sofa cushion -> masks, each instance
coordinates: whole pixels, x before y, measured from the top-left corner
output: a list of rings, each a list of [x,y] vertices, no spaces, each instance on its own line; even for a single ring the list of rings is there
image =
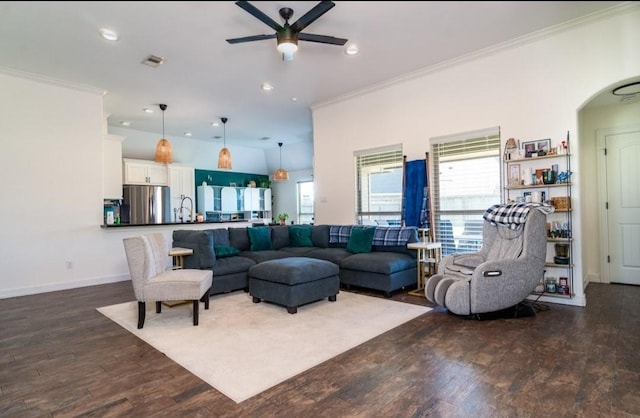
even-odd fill
[[[229,234],[229,230],[226,228],[219,228],[217,229],[213,229],[207,230],[213,235],[214,245],[230,246]]]
[[[225,257],[217,259],[214,268],[213,267],[214,281],[217,277],[232,274],[247,272],[250,267],[257,263],[253,260],[245,257],[239,256],[232,256],[230,257]]]
[[[292,225],[288,227],[289,239],[291,247],[313,247],[313,243],[311,237],[313,229],[311,226],[305,225]]]
[[[230,245],[242,251],[247,251],[250,247],[250,243],[248,235],[247,230],[252,228],[245,227],[232,227],[228,229],[229,241]]]
[[[247,229],[247,233],[249,238],[250,244],[250,251],[254,251],[273,250],[273,246],[271,240],[271,229],[267,227],[252,227]]]
[[[312,230],[311,239],[314,247],[325,248],[329,247],[329,225],[314,225]]]
[[[340,266],[342,260],[346,258],[355,255],[347,251],[343,248],[323,248],[321,249],[315,250],[305,254],[305,256],[330,261]]]
[[[351,231],[349,240],[347,244],[347,251],[354,253],[367,253],[371,252],[372,244],[376,228],[372,227],[353,227]]]
[[[259,263],[275,259],[287,258],[292,256],[291,254],[285,251],[277,250],[262,250],[260,251],[244,251],[239,254],[241,256],[252,260],[257,263]]]
[[[173,238],[172,247],[179,247],[193,249],[193,255],[184,257],[184,268],[191,269],[209,269],[213,267],[216,261],[213,242],[213,235],[207,230],[198,231],[188,230],[177,230],[173,232]]]
[[[289,231],[287,226],[271,226],[271,240],[273,249],[278,250],[282,248],[290,245]]]
[[[214,245],[214,249],[216,257],[217,258],[227,257],[237,255],[241,252],[237,248],[227,245]]]
[[[362,271],[389,275],[397,272],[416,268],[416,259],[408,255],[389,252],[373,252],[371,253],[365,253],[355,254],[342,260],[339,266],[343,269]]]

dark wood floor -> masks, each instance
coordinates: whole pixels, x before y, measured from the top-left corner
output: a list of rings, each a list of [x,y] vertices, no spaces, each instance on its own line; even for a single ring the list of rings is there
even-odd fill
[[[111,417],[115,416],[140,417],[422,417],[640,417],[640,287],[617,285],[592,284],[587,288],[588,306],[584,308],[547,304],[549,308],[533,317],[487,321],[463,320],[438,308],[238,405],[96,311],[96,307],[133,300],[130,282],[120,283],[0,300],[0,417]],[[393,299],[428,305],[425,299],[397,292]]]

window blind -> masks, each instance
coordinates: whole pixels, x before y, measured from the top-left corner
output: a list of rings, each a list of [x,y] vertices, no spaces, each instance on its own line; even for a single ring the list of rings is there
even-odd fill
[[[400,222],[402,193],[402,173],[403,157],[401,144],[378,149],[354,152],[354,162],[356,170],[356,216],[359,223],[380,224],[395,224]]]
[[[440,138],[432,141],[433,177],[431,182],[435,229],[435,235],[443,246],[443,255],[455,252],[479,251],[482,241],[482,215],[487,208],[501,201],[500,160],[500,135],[499,128],[492,128],[487,130]]]

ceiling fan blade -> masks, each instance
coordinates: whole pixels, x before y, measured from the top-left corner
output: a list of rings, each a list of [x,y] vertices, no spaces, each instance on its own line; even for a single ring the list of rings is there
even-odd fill
[[[291,25],[291,29],[295,32],[299,32],[301,31],[336,5],[333,1],[322,1],[310,10]]]
[[[347,39],[334,37],[330,36],[320,35],[305,33],[298,33],[298,40],[302,40],[307,41],[327,44],[340,45],[344,45],[349,40]]]
[[[271,34],[273,35],[257,35],[238,38],[227,39],[226,41],[231,44],[234,44],[247,42],[263,40],[276,38],[276,34]]]
[[[261,11],[247,1],[240,0],[236,2],[236,6],[237,5],[261,21],[273,29],[277,31],[283,30],[283,27]]]

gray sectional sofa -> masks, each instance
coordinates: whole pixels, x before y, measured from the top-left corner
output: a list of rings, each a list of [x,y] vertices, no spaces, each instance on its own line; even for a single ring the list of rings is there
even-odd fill
[[[213,273],[213,284],[211,294],[225,293],[241,289],[248,290],[248,270],[255,264],[270,260],[289,257],[307,257],[330,261],[339,266],[340,285],[344,288],[355,286],[380,291],[388,298],[395,290],[416,285],[417,267],[415,251],[406,249],[406,244],[418,241],[417,227],[366,227],[359,225],[287,225],[283,226],[254,226],[201,230],[174,230],[173,235],[173,247],[193,248],[194,254],[184,258],[184,268],[211,269]]]

